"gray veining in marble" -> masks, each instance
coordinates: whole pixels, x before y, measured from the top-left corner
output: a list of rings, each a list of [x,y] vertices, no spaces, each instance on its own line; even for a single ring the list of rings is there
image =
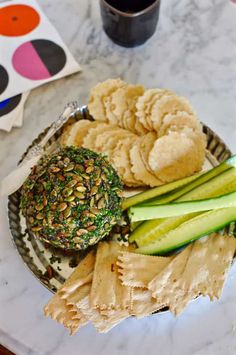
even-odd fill
[[[67,44],[75,57],[82,66],[83,72],[33,90],[27,102],[23,128],[13,129],[11,133],[0,132],[0,179],[12,169],[24,150],[35,137],[58,116],[67,102],[76,99],[82,104],[86,103],[89,90],[96,83],[107,78],[119,76],[132,83],[141,83],[148,87],[166,87],[188,97],[197,111],[199,118],[215,130],[228,144],[232,150],[236,151],[235,131],[236,127],[236,6],[227,0],[162,0],[160,20],[156,34],[144,46],[133,49],[125,49],[112,43],[103,32],[99,13],[98,0],[39,0],[40,4]],[[85,326],[75,337],[70,337],[62,327],[43,317],[42,310],[50,295],[25,267],[18,256],[12,244],[7,223],[6,206],[6,199],[2,199],[0,208],[0,341],[18,354],[69,354],[90,355],[109,354],[116,355],[125,354],[134,355],[152,354],[175,355],[223,355],[236,353],[236,281],[235,277],[236,265],[232,268],[220,301],[211,303],[206,299],[199,299],[191,304],[185,312],[177,319],[168,313],[139,320],[129,319],[107,334],[98,335],[91,326]]]

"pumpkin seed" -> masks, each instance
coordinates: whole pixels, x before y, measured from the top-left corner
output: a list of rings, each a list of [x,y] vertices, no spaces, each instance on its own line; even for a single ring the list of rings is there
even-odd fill
[[[71,215],[71,207],[67,207],[64,212],[64,217],[67,218]]]
[[[40,212],[40,213],[37,214],[36,217],[38,220],[42,220],[44,218],[44,214]]]
[[[35,232],[41,231],[40,230],[44,227],[40,226],[34,226],[36,227],[32,227],[32,231]]]
[[[70,202],[72,202],[75,198],[77,196],[72,195],[70,196],[66,198],[65,197],[65,201]]]
[[[74,195],[78,198],[80,199],[84,199],[85,198],[85,194],[81,193],[83,192],[74,191]]]
[[[73,188],[77,183],[77,181],[75,180],[71,180],[66,186],[69,188]]]
[[[84,186],[77,186],[76,189],[78,192],[85,192],[86,191],[86,187]]]
[[[70,164],[64,168],[64,171],[68,172],[74,169],[74,164],[72,163]]]
[[[67,204],[64,202],[62,203],[58,206],[58,211],[60,212],[64,211],[67,207]]]
[[[93,166],[89,166],[86,170],[86,173],[89,174],[94,170]]]
[[[56,173],[60,171],[60,168],[55,166],[53,166],[49,169],[54,173]]]
[[[89,232],[85,229],[80,229],[75,233],[79,236],[80,236],[84,234],[87,234]]]
[[[35,207],[37,211],[41,211],[44,207],[44,205],[42,204],[37,204]]]
[[[91,189],[91,192],[90,190],[91,195],[93,195],[97,194],[98,190],[98,187],[97,186],[93,186]]]
[[[68,197],[69,196],[73,193],[73,189],[71,188],[65,188],[62,192],[64,196]]]
[[[100,209],[101,209],[105,207],[105,199],[103,198],[101,198],[98,202],[97,206],[99,210]]]

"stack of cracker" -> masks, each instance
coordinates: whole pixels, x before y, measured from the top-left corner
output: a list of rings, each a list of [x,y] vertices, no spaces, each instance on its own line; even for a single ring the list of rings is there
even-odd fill
[[[69,145],[81,146],[106,155],[109,162],[114,166],[125,185],[133,187],[146,185],[153,187],[193,174],[201,169],[204,161],[206,142],[201,125],[190,103],[183,97],[179,96],[168,90],[160,89],[152,89],[146,90],[140,85],[130,85],[119,79],[110,79],[96,85],[91,91],[88,106],[89,112],[95,121],[82,120],[66,128],[61,139],[62,146]]]
[[[219,234],[214,234],[209,237],[205,237],[187,246],[182,252],[168,257],[150,256],[137,254],[113,241],[99,243],[96,251],[91,251],[80,264],[64,284],[45,307],[45,315],[50,316],[66,327],[70,329],[71,335],[75,333],[78,329],[90,321],[98,332],[106,332],[131,315],[140,318],[151,314],[166,307],[175,315],[180,314],[189,302],[200,295],[209,296],[210,300],[220,297],[228,270],[232,262],[236,248],[236,239]]]

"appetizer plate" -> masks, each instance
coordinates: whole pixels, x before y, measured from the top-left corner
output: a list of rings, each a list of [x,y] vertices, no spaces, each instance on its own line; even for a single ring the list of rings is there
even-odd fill
[[[20,193],[18,191],[9,196],[8,211],[9,223],[13,242],[19,254],[26,265],[40,282],[52,292],[55,293],[68,277],[77,265],[80,259],[84,256],[84,252],[80,252],[62,251],[48,246],[35,239],[34,235],[27,229],[27,225],[25,219],[22,214],[20,208]],[[202,126],[207,137],[207,146],[205,167],[209,168],[214,166],[231,156],[231,152],[224,142],[209,128],[205,125]],[[76,121],[83,119],[93,120],[87,110],[86,106],[76,108],[71,116],[71,120]],[[61,128],[50,140],[45,148],[48,151],[53,151],[58,145],[58,139],[62,132]],[[48,128],[40,134],[32,143],[23,156],[28,152],[28,149],[37,144],[47,132]],[[135,191],[129,191],[131,194]]]

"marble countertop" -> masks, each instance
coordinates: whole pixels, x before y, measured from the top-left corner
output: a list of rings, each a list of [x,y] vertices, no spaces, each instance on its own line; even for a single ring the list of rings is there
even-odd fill
[[[84,70],[80,73],[34,90],[27,101],[23,128],[13,129],[11,133],[0,132],[0,179],[13,168],[24,150],[35,137],[58,116],[66,102],[76,99],[82,104],[86,103],[89,90],[98,81],[111,77],[120,77],[132,83],[141,83],[149,87],[157,86],[166,87],[188,97],[197,111],[200,118],[223,138],[232,150],[236,152],[236,33],[235,29],[236,17],[236,6],[229,0],[163,0],[158,28],[152,39],[143,46],[133,49],[126,49],[116,46],[107,38],[102,29],[97,0],[39,0],[40,4],[65,41]],[[91,326],[85,326],[75,337],[70,337],[62,327],[43,316],[42,309],[51,295],[31,274],[23,264],[12,244],[7,219],[7,199],[1,199],[0,207],[0,342],[18,354],[57,354],[116,355],[123,354],[202,355],[236,354],[236,279],[234,275],[236,271],[236,264],[232,268],[220,300],[210,303],[208,299],[199,298],[188,307],[181,316],[176,319],[169,313],[157,315],[140,320],[128,319],[109,333],[104,335],[97,334]]]

